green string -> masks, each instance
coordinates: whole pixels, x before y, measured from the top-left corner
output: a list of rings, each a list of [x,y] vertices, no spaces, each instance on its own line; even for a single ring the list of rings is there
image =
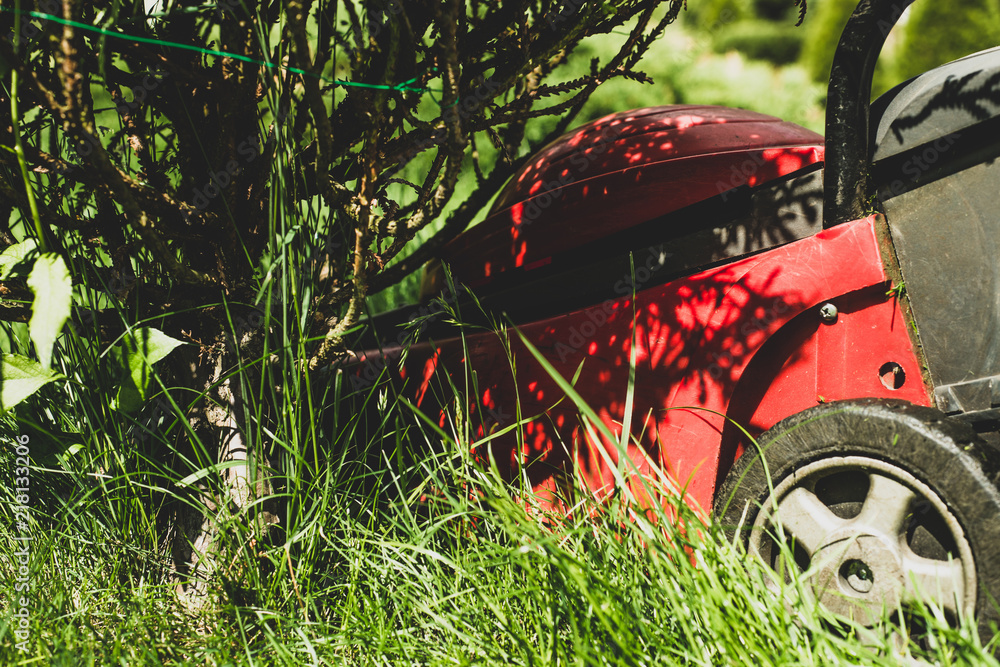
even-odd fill
[[[282,69],[292,73],[314,77],[336,86],[355,87],[372,89],[426,93],[432,89],[412,86],[420,77],[416,77],[395,85],[381,84],[372,84],[328,78],[299,68],[282,66],[271,62],[258,60],[239,54],[209,49],[191,45],[116,32],[95,26],[36,11],[20,11],[6,7],[0,7],[0,11],[20,14],[69,26],[113,38],[196,52],[203,55],[227,57],[273,69]]]

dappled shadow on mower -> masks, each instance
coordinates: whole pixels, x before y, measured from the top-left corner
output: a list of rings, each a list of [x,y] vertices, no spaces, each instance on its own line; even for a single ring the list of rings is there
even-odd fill
[[[695,504],[709,508],[716,486],[746,442],[741,432],[728,432],[725,415],[738,412],[757,434],[783,417],[817,403],[865,392],[927,402],[901,314],[886,294],[885,277],[874,239],[874,221],[866,220],[679,277],[669,269],[670,245],[653,246],[644,253],[658,261],[642,283],[643,254],[635,253],[636,294],[607,299],[593,306],[534,321],[514,323],[563,378],[573,379],[576,392],[613,434],[619,435],[625,418],[634,335],[635,373],[631,431],[634,438],[625,451],[629,462],[619,460],[619,445],[585,429],[576,406],[513,332],[481,329],[489,321],[462,295],[446,298],[435,310],[453,310],[452,315],[426,313],[424,341],[410,347],[402,364],[403,347],[389,347],[361,356],[355,365],[346,369],[359,396],[366,395],[382,372],[392,386],[389,396],[397,392],[484,462],[494,461],[505,478],[522,481],[560,506],[571,507],[568,479],[576,478],[595,493],[605,494],[615,486],[615,469],[648,474],[652,462],[667,471]],[[816,351],[820,334],[827,344],[848,348],[862,337],[883,336],[885,357],[900,360],[914,383],[888,389],[874,369],[858,369],[858,378],[846,377],[841,359],[822,358]],[[829,298],[841,299],[843,327],[821,330],[818,307]],[[767,359],[758,375],[746,372],[753,358]],[[445,321],[451,318],[475,322],[463,331]],[[767,397],[751,388],[758,386],[777,389]],[[491,312],[489,293],[481,299],[485,310]],[[727,248],[721,240],[710,252]],[[769,341],[783,327],[786,334]],[[644,495],[638,482],[632,492]],[[630,282],[631,271],[619,277]]]

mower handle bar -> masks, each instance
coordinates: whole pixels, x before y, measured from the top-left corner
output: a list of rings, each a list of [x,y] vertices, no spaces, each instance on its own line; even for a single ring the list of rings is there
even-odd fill
[[[828,227],[863,217],[865,211],[869,162],[869,119],[872,79],[877,60],[887,36],[904,11],[915,0],[861,0],[846,24],[834,56],[829,83],[826,114],[824,196],[824,226]]]

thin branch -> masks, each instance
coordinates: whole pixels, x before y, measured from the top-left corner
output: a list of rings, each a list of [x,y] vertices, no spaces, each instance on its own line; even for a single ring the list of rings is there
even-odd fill
[[[330,164],[333,135],[333,129],[319,87],[319,79],[315,76],[305,76],[301,79],[305,93],[305,101],[317,129],[316,135],[318,150],[316,167],[318,179],[324,179]],[[322,69],[322,62],[313,63],[311,57],[309,43],[306,33],[306,23],[311,5],[311,0],[289,0],[286,11],[289,31],[291,35],[300,69],[311,72]]]

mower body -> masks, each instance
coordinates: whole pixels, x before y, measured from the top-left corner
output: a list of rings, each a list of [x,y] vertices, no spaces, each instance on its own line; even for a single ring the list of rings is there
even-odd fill
[[[837,222],[824,217],[824,141],[818,134],[755,112],[706,106],[657,107],[615,114],[580,127],[543,149],[509,181],[485,221],[456,238],[441,254],[455,284],[468,286],[480,304],[459,293],[442,293],[467,321],[513,325],[576,390],[616,436],[630,420],[632,437],[627,449],[585,427],[574,404],[510,329],[499,333],[488,328],[462,334],[441,317],[424,318],[421,338],[403,358],[397,324],[422,311],[415,305],[373,320],[380,336],[348,371],[362,390],[387,368],[401,393],[444,428],[469,428],[474,452],[559,505],[568,501],[567,479],[583,480],[597,494],[611,490],[622,453],[640,473],[655,463],[670,474],[694,504],[709,509],[716,489],[753,437],[791,415],[822,403],[855,398],[895,399],[935,407],[988,435],[1000,425],[1000,208],[994,202],[1000,181],[1000,50],[994,49],[939,68],[898,87],[872,106],[870,137],[864,158],[870,165],[871,214]],[[635,404],[626,404],[632,366]]]

